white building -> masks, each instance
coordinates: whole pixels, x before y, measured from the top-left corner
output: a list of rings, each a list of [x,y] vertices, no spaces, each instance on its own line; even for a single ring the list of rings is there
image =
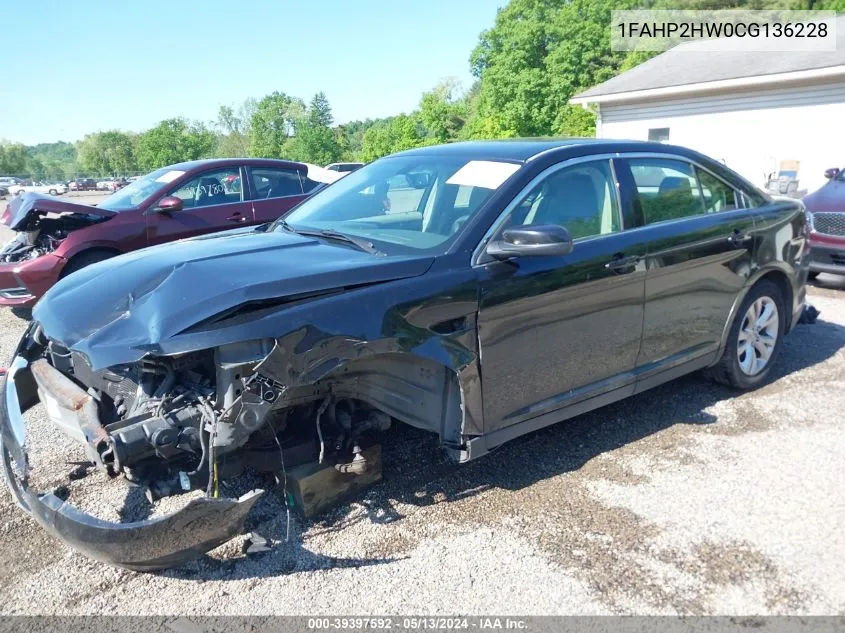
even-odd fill
[[[765,186],[769,176],[798,166],[798,189],[813,191],[825,182],[824,169],[845,166],[845,15],[836,18],[837,50],[822,52],[743,52],[731,50],[728,41],[723,52],[702,52],[697,41],[680,45],[573,98],[570,103],[583,105],[598,113],[596,137],[621,139],[656,140],[689,147],[722,161],[757,185]]]

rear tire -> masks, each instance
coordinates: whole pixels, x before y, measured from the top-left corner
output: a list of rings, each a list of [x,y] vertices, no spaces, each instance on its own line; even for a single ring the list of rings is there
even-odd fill
[[[50,189],[48,193],[51,195],[56,196],[57,194],[57,190],[55,189]]]
[[[765,383],[778,356],[788,316],[780,288],[772,281],[764,280],[757,283],[748,293],[737,312],[731,325],[723,355],[717,364],[705,370],[706,375],[717,382],[739,389],[753,389]]]
[[[63,278],[81,269],[90,265],[116,256],[116,252],[92,250],[83,252],[75,256],[70,260],[61,273],[60,278]]]

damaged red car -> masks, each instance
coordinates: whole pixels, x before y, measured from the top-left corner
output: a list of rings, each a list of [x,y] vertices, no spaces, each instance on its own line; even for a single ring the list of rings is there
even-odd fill
[[[322,185],[330,183],[345,175],[311,165],[271,159],[212,159],[175,164],[154,171],[122,188],[95,207],[31,193],[17,197],[8,204],[0,220],[17,234],[0,249],[0,305],[24,308],[32,306],[58,280],[90,264],[144,247],[240,226],[255,225],[276,220]]]

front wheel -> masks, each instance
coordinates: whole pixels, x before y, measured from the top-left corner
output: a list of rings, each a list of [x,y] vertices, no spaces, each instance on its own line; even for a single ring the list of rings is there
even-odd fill
[[[55,189],[50,189],[48,193],[53,196],[57,195],[57,190]]]
[[[731,326],[726,346],[721,359],[716,365],[707,370],[708,375],[718,382],[740,389],[753,389],[764,383],[768,376],[779,352],[781,339],[785,330],[785,312],[782,294],[778,285],[766,279],[755,285],[749,292],[739,309]]]

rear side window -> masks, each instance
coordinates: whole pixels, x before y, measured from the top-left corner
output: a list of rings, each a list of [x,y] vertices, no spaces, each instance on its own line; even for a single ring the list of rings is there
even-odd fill
[[[734,189],[705,170],[696,167],[695,171],[698,177],[704,201],[705,212],[710,213],[733,210],[738,208],[737,203],[737,196]]]
[[[704,214],[705,209],[693,168],[689,163],[668,159],[640,158],[632,158],[628,161],[637,191],[637,197],[643,213],[646,225]]]
[[[299,173],[295,170],[272,168],[250,168],[250,173],[254,199],[269,199],[303,194],[303,188]]]

